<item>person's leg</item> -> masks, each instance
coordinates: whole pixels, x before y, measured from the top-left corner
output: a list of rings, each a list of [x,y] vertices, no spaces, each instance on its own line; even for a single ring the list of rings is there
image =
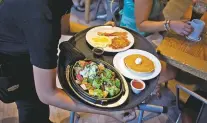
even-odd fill
[[[49,120],[49,106],[44,104],[43,103],[39,101],[40,100],[32,96],[31,98],[25,99],[24,99],[17,101],[16,102],[18,108],[19,118],[19,123],[52,123]],[[35,99],[32,99],[33,98]]]
[[[161,96],[160,93],[161,84],[164,83],[168,82],[170,80],[175,79],[178,69],[172,66],[167,64],[167,63],[161,61],[162,69],[160,75],[160,77],[158,81],[158,85],[156,87],[155,91],[152,93],[154,94],[158,95],[156,96],[159,97]]]
[[[33,71],[32,66],[30,62],[22,62],[17,66],[17,70],[22,70],[18,72],[16,72],[16,80],[19,82],[20,86],[20,91],[18,95],[20,95],[20,96],[16,102],[18,110],[19,116],[19,123],[50,123],[49,118],[49,106],[42,103],[39,99],[36,92],[35,87],[33,75]]]
[[[161,61],[162,67],[161,74],[160,72],[159,84],[166,82],[175,78],[177,73],[178,69],[168,64]]]
[[[163,61],[161,60],[163,60],[161,56],[159,56],[159,59],[161,63],[161,69],[162,67],[160,74],[159,81],[158,79],[158,84],[155,89],[153,93],[151,94],[156,95],[158,96],[156,97],[160,97],[161,96],[160,93],[160,88],[162,83],[165,83],[169,81],[170,80],[174,79],[176,76],[178,69],[170,65]],[[146,37],[146,39],[152,43],[155,49],[159,46],[163,38],[163,36],[158,32],[155,33]]]

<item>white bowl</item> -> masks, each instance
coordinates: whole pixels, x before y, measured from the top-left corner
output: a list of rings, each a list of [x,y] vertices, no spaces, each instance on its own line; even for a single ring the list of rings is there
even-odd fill
[[[132,91],[136,94],[138,94],[143,90],[144,90],[146,86],[144,82],[144,81],[136,79],[133,79],[130,83]],[[142,83],[143,84],[143,88],[139,89],[135,88],[132,84],[134,80],[140,82],[138,83]]]

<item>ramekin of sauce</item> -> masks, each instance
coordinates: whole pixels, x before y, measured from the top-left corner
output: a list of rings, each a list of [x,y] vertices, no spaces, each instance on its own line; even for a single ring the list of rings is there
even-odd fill
[[[132,91],[136,94],[138,94],[143,90],[144,90],[146,85],[145,84],[142,80],[137,80],[133,79],[130,84],[131,86]]]

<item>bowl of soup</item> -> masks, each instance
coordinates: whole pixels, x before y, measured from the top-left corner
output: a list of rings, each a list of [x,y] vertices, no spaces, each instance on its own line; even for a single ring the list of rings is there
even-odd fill
[[[130,84],[131,86],[132,91],[136,94],[138,94],[143,90],[144,90],[146,85],[145,85],[144,81],[140,80],[135,79],[137,80],[133,79]]]

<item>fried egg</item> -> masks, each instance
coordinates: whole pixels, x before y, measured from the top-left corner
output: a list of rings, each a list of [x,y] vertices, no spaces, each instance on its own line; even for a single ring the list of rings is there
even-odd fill
[[[92,37],[92,42],[95,47],[106,47],[112,43],[111,39],[109,37],[103,36],[98,36],[93,38]]]

